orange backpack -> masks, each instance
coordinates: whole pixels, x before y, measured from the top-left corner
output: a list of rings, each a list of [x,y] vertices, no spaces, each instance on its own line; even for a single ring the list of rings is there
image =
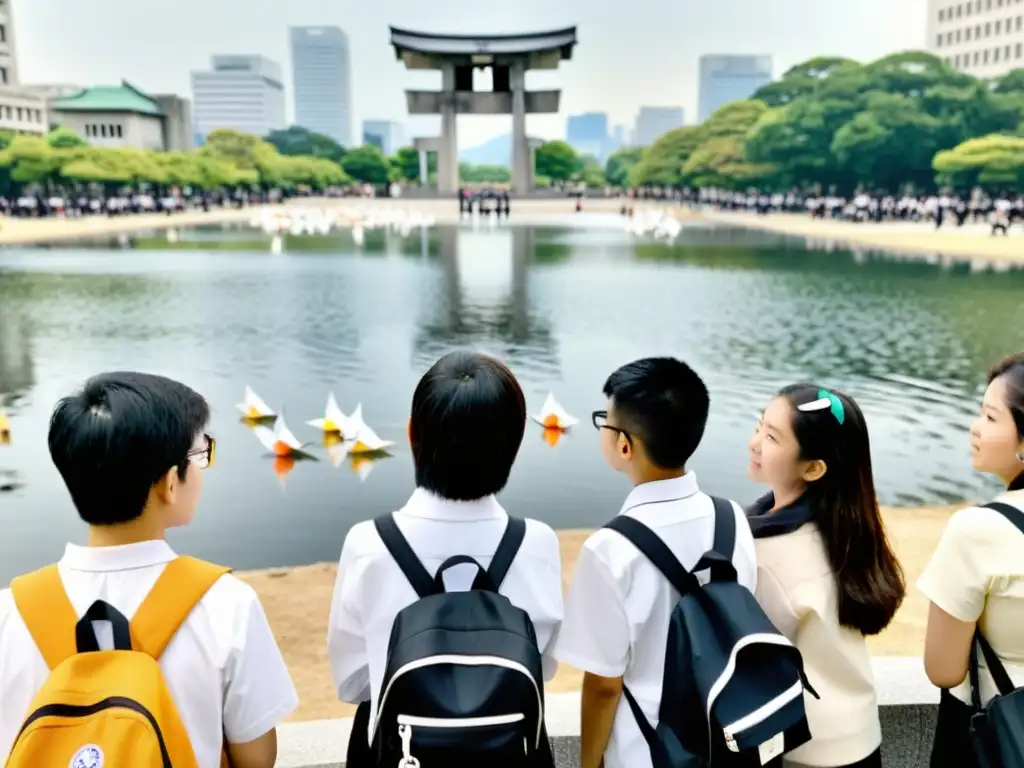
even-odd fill
[[[205,593],[228,569],[188,557],[179,557],[168,564],[130,622],[112,606],[97,600],[80,620],[66,594],[56,565],[13,579],[11,586],[17,608],[51,671],[48,678],[33,700],[29,712],[8,756],[5,768],[151,768],[196,768],[197,762],[189,737],[157,663],[165,647]],[[101,619],[112,622],[115,651],[99,651],[92,623]]]

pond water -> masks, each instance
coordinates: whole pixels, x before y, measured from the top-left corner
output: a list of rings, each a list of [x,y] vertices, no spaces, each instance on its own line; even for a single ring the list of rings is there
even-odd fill
[[[0,397],[12,418],[13,444],[0,447],[0,580],[60,557],[64,542],[85,535],[46,450],[47,419],[55,402],[99,370],[134,369],[170,375],[201,391],[214,406],[212,429],[219,442],[217,466],[209,472],[196,524],[171,536],[174,546],[241,569],[334,560],[351,524],[400,506],[412,488],[411,456],[404,437],[412,389],[435,358],[456,347],[478,348],[504,357],[520,379],[534,413],[550,389],[582,423],[552,447],[532,423],[502,503],[513,513],[537,517],[558,528],[595,527],[616,513],[628,484],[604,466],[588,414],[603,405],[601,386],[614,367],[641,356],[664,353],[685,358],[704,376],[712,395],[712,416],[693,466],[706,490],[749,502],[761,491],[745,477],[747,440],[760,410],[778,386],[807,378],[855,395],[869,420],[878,489],[883,504],[910,505],[955,501],[989,493],[993,488],[970,468],[967,435],[987,365],[1024,344],[1024,272],[988,271],[816,246],[800,239],[689,224],[674,245],[632,238],[617,217],[583,216],[525,226],[447,226],[408,235],[371,230],[360,249],[346,232],[324,237],[287,237],[283,255],[273,256],[264,234],[239,228],[194,229],[172,243],[162,234],[49,248],[11,248],[0,251]],[[320,438],[304,421],[320,417],[330,390],[347,413],[360,401],[368,424],[398,446],[367,475],[347,461],[335,468],[323,448],[313,448],[318,461],[300,462],[283,475],[234,410],[248,384],[286,418],[301,440]]]

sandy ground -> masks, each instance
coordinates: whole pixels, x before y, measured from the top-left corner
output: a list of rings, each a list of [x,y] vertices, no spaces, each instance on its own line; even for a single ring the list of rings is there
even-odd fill
[[[809,215],[795,214],[771,214],[767,216],[738,212],[704,211],[701,218],[708,221],[747,227],[783,234],[841,241],[853,245],[866,246],[923,256],[939,255],[969,259],[979,258],[997,261],[1024,262],[1024,230],[1017,222],[1008,236],[992,236],[988,224],[967,224],[961,229],[947,222],[941,230],[935,230],[934,224],[905,222],[863,223],[811,219]]]
[[[351,715],[353,709],[338,702],[332,689],[331,675],[326,656],[327,621],[336,571],[335,564],[318,564],[302,567],[243,573],[238,575],[257,589],[297,687],[301,704],[290,720],[302,721]],[[893,624],[880,636],[869,641],[875,655],[918,655],[923,647],[927,602],[913,587],[938,541],[952,508],[927,508],[923,509],[887,509],[885,515],[888,530],[906,573],[908,596]],[[589,531],[561,531],[560,536],[563,565],[563,586],[567,587],[575,566],[577,555]],[[578,691],[582,675],[579,671],[562,665],[557,676],[547,687],[550,692]]]

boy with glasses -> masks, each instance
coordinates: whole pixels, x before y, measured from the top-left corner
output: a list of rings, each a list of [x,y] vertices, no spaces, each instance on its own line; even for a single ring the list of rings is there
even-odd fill
[[[565,606],[565,617],[555,648],[556,659],[584,671],[581,722],[582,768],[631,768],[649,768],[652,764],[649,748],[622,691],[626,686],[652,726],[656,726],[662,694],[670,615],[680,595],[634,545],[611,529],[600,529],[587,540],[581,552]],[[661,538],[685,569],[691,569],[712,546],[716,526],[713,500],[699,490],[695,473],[686,469],[703,436],[709,409],[709,393],[698,375],[686,363],[670,358],[647,358],[625,365],[611,374],[604,386],[608,407],[593,414],[593,424],[601,434],[601,448],[608,465],[627,476],[633,486],[619,514],[637,519]],[[733,502],[736,519],[736,544],[733,556],[739,583],[753,591],[757,578],[752,533],[741,508]],[[704,584],[708,573],[697,572],[696,577]],[[694,728],[707,729],[706,722],[694,722]]]
[[[5,762],[37,693],[50,676],[55,632],[75,638],[75,621],[101,600],[129,621],[142,612],[149,619],[167,612],[173,598],[155,606],[145,600],[150,592],[171,596],[185,588],[184,581],[160,578],[166,570],[174,577],[195,571],[165,543],[165,530],[192,522],[203,483],[202,474],[215,460],[215,440],[205,433],[210,408],[202,396],[182,384],[162,377],[137,373],[108,373],[91,378],[80,392],[60,400],[51,418],[48,440],[51,457],[63,479],[80,517],[89,525],[87,546],[68,544],[58,565],[15,580],[12,588],[0,592],[0,763]],[[276,725],[298,705],[295,689],[254,590],[231,575],[216,573],[157,659],[166,684],[189,737],[199,768],[216,768],[229,758],[232,768],[272,768],[277,758]],[[93,621],[94,642],[104,651],[113,648],[111,622]],[[49,577],[55,583],[60,604],[40,605],[38,585]],[[132,649],[143,636],[137,622],[132,622]],[[70,627],[45,614],[67,615]]]

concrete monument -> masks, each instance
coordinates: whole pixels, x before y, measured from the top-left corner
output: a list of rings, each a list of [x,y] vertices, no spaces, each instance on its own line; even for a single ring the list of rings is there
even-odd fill
[[[512,115],[512,190],[518,194],[527,194],[533,187],[533,152],[535,147],[526,134],[526,114],[557,114],[560,103],[560,90],[526,91],[525,74],[530,69],[557,69],[561,61],[570,59],[577,40],[575,27],[543,32],[502,35],[459,35],[416,32],[391,27],[391,42],[397,57],[408,69],[439,70],[443,74],[441,91],[407,90],[406,95],[409,115],[441,115],[441,137],[417,140],[414,144],[421,153],[421,177],[426,166],[425,152],[436,151],[438,159],[437,174],[438,192],[452,195],[459,187],[458,164],[457,115]],[[473,75],[475,69],[491,69],[494,89],[489,92],[474,92]]]

